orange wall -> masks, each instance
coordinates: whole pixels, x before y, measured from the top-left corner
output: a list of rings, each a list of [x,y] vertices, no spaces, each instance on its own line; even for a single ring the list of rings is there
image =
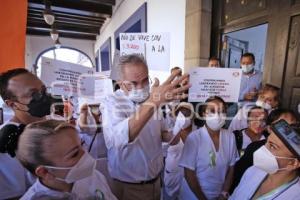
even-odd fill
[[[26,32],[27,10],[27,0],[1,0],[0,7],[0,72],[6,71],[6,70],[19,67],[25,67],[25,52]]]

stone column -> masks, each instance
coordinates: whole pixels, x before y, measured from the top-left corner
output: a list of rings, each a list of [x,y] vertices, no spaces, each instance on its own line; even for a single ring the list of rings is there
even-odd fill
[[[191,67],[198,66],[207,66],[208,62],[208,59],[210,55],[210,47],[211,29],[212,15],[211,17],[212,9],[212,0],[186,0],[186,13],[185,36],[185,62],[184,71],[187,72]]]

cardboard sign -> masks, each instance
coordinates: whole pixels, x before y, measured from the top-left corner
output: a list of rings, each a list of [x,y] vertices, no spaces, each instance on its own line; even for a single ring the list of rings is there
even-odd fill
[[[170,34],[166,33],[120,33],[120,56],[132,54],[137,54],[141,55],[146,59],[149,69],[150,70],[169,71],[170,63]]]
[[[208,97],[214,96],[218,96],[222,98],[226,102],[238,102],[242,72],[241,69],[231,68],[216,68],[200,67],[196,67],[190,70],[190,82],[192,85],[189,91],[189,96],[188,98],[189,102],[205,102]]]

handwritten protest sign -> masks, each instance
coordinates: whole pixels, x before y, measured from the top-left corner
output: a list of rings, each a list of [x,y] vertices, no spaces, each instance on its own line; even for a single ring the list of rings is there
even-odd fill
[[[170,34],[166,33],[120,33],[120,54],[121,56],[135,53],[141,55],[146,59],[148,66],[150,70],[168,71],[170,66]]]
[[[240,88],[241,78],[242,73],[241,69],[231,68],[213,68],[201,67],[197,67],[190,70],[190,82],[192,86],[189,90],[189,96],[188,98],[189,102],[205,102],[208,97],[213,96],[218,96],[222,98],[227,102],[237,102],[238,100]]]

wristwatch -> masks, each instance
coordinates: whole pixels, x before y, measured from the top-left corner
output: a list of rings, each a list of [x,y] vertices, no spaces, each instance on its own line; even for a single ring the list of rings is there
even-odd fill
[[[229,194],[228,192],[224,191],[222,191],[221,195],[227,199],[228,199],[230,195]]]

